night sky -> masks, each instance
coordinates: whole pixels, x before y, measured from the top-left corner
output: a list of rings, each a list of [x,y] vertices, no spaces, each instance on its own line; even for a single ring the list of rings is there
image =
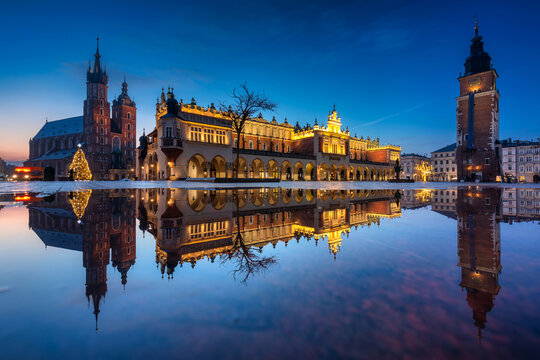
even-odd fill
[[[381,138],[382,143],[400,144],[404,152],[428,153],[455,141],[455,98],[459,91],[457,78],[464,69],[476,15],[488,52],[499,75],[501,138],[536,139],[540,134],[540,123],[537,111],[540,49],[538,45],[540,5],[535,2],[481,1],[307,1],[242,2],[193,0],[180,3],[131,1],[127,2],[5,2],[0,13],[0,157],[13,161],[27,159],[28,141],[46,121],[81,115],[85,94],[86,68],[96,49],[96,33],[100,38],[100,52],[109,74],[109,102],[119,93],[123,75],[127,77],[130,95],[138,103],[138,134],[154,127],[155,102],[163,86],[174,86],[176,97],[189,101],[193,96],[199,105],[226,102],[233,88],[245,80],[251,88],[263,91],[280,106],[275,115],[280,123],[287,116],[289,123],[312,124],[316,117],[323,123],[333,103],[352,134]]]

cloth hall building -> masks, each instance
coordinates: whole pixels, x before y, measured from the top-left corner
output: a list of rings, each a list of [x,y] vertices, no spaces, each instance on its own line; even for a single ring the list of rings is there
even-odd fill
[[[347,129],[343,130],[341,120],[335,108],[329,113],[327,125],[319,125],[316,119],[313,126],[308,124],[302,128],[297,122],[294,127],[285,119],[283,123],[278,123],[275,117],[270,121],[260,115],[247,121],[239,143],[231,122],[227,116],[212,105],[205,108],[197,105],[194,99],[188,104],[176,100],[170,89],[166,95],[163,90],[156,104],[156,127],[151,133],[141,136],[138,154],[137,177],[141,180],[174,180],[190,178],[234,178],[234,166],[238,151],[240,156],[238,170],[238,178],[294,180],[342,180],[383,181],[394,177],[394,164],[400,158],[401,147],[393,145],[381,145],[378,139],[352,137]]]

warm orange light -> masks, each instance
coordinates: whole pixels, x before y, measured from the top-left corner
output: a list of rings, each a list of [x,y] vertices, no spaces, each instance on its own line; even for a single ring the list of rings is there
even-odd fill
[[[16,167],[15,170],[15,172],[22,172],[26,173],[31,172],[31,169],[27,167]]]
[[[15,201],[28,201],[32,198],[28,195],[25,195],[21,196],[15,196]]]

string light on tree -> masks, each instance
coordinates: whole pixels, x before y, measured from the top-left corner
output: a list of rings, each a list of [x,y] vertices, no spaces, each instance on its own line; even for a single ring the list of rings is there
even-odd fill
[[[416,163],[415,170],[418,171],[419,171],[422,177],[422,181],[427,181],[428,176],[432,173],[432,169],[430,163],[426,161],[421,162],[423,163],[417,164]]]
[[[70,177],[72,173],[73,180],[92,180],[92,174],[82,148],[81,144],[79,144],[78,149],[73,158],[73,160],[69,167]]]
[[[90,188],[85,190],[81,190],[74,192],[70,193],[68,199],[72,206],[74,212],[78,219],[79,224],[82,217],[83,217],[91,195],[92,191]]]

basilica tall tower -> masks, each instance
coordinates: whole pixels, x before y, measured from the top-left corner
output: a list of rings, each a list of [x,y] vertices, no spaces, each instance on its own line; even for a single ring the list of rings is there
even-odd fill
[[[87,75],[87,96],[84,102],[84,118],[83,123],[84,139],[83,150],[85,151],[89,166],[95,180],[99,180],[108,179],[108,173],[110,166],[110,161],[111,157],[110,153],[109,134],[111,126],[110,123],[110,105],[107,100],[108,78],[106,71],[102,66],[100,59],[99,48],[99,37],[98,41],[93,67],[89,64]]]
[[[495,181],[500,172],[500,166],[499,155],[496,147],[499,137],[499,93],[496,87],[497,72],[492,68],[490,55],[484,51],[484,45],[482,39],[478,32],[478,25],[476,22],[475,35],[470,46],[470,54],[465,61],[465,73],[458,78],[460,85],[460,93],[457,99],[457,131],[456,154],[457,176],[459,180],[473,181],[477,180],[484,181]]]

